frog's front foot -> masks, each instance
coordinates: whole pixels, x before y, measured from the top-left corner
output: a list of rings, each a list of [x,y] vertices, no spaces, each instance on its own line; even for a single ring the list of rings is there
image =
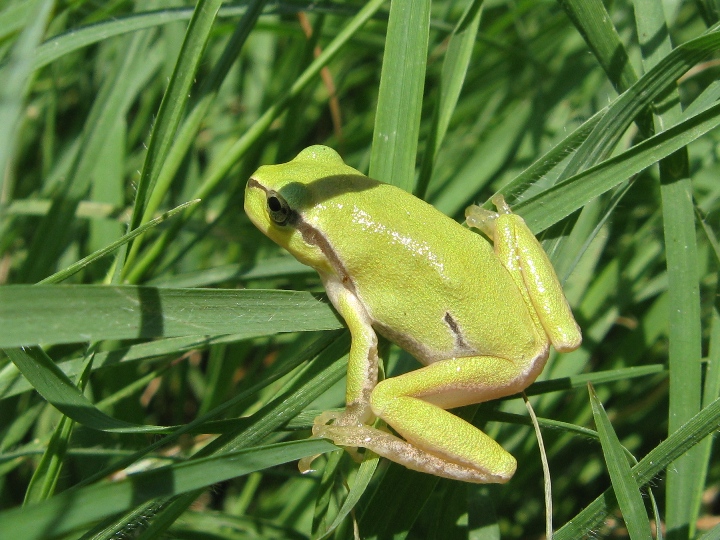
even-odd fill
[[[361,462],[364,456],[357,450],[358,444],[358,438],[352,435],[367,427],[366,423],[372,421],[373,416],[368,406],[349,406],[343,411],[326,411],[317,416],[314,420],[312,430],[312,438],[327,438],[338,446],[342,446],[356,462]],[[311,463],[320,455],[316,455],[302,458],[297,465],[301,473],[311,472]]]

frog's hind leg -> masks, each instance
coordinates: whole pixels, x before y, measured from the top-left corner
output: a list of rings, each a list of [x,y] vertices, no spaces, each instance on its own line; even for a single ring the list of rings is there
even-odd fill
[[[406,440],[367,426],[320,426],[315,435],[329,438],[339,445],[363,447],[412,469],[469,482],[482,483],[503,483],[510,479],[516,468],[516,460],[496,442],[474,426],[443,409],[471,403],[478,403],[520,391],[536,376],[536,369],[542,369],[544,349],[538,358],[515,362],[500,358],[485,356],[451,359],[437,362],[415,371],[380,382],[372,392],[371,401],[372,412],[381,418]]]

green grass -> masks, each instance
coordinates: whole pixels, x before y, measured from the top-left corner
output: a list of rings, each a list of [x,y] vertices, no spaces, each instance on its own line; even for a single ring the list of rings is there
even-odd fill
[[[325,298],[318,278],[261,235],[242,213],[244,182],[259,165],[286,161],[310,143],[332,145],[350,165],[420,195],[461,222],[464,208],[500,192],[543,241],[583,330],[584,344],[577,352],[552,356],[540,380],[528,389],[543,432],[552,482],[555,539],[651,537],[661,521],[663,539],[720,538],[716,515],[720,467],[711,439],[720,426],[720,318],[718,306],[720,199],[720,86],[718,10],[713,2],[536,0],[347,2],[140,3],[0,1],[0,349],[0,530],[15,538],[353,538],[418,538],[541,538],[545,529],[542,468],[536,437],[520,397],[458,410],[498,440],[520,463],[515,477],[505,486],[479,486],[439,479],[371,458],[359,466],[326,441],[308,439],[311,421],[320,410],[342,407],[348,335]],[[418,367],[407,354],[390,345],[383,354],[390,375]],[[319,453],[317,472],[300,476],[295,461]],[[309,38],[299,20],[304,16],[313,32]]]

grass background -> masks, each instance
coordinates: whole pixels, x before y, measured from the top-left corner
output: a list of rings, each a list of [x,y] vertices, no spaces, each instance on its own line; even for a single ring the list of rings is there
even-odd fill
[[[476,486],[438,479],[373,459],[359,467],[327,442],[307,439],[316,412],[342,406],[344,365],[349,339],[324,297],[317,277],[263,237],[242,213],[244,182],[259,164],[287,161],[308,144],[328,144],[359,170],[414,192],[459,221],[467,204],[483,202],[499,190],[544,242],[585,335],[581,350],[551,358],[539,382],[528,389],[542,425],[552,476],[555,538],[609,537],[720,538],[718,490],[720,467],[709,436],[720,426],[720,317],[717,310],[718,243],[720,86],[718,79],[719,6],[711,0],[685,2],[568,0],[335,2],[130,2],[32,1],[0,2],[0,348],[0,530],[19,538],[352,538],[355,526],[361,538],[540,538],[544,530],[543,484],[538,445],[520,398],[460,410],[517,457],[520,469],[507,486]],[[385,355],[390,375],[418,366],[402,351],[387,346]],[[294,462],[302,456],[328,452],[315,473],[300,477]]]

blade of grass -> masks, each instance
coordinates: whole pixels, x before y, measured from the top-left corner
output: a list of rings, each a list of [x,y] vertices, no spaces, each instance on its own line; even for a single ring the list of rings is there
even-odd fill
[[[127,339],[200,335],[212,336],[244,332],[248,335],[268,335],[275,332],[324,330],[340,328],[341,324],[329,305],[308,292],[247,290],[195,289],[172,289],[126,286],[60,285],[10,285],[0,288],[0,347],[13,347],[39,344],[89,342],[111,339]]]
[[[181,126],[177,129],[177,134],[157,176],[157,181],[150,195],[142,218],[143,222],[149,220],[159,207],[165,197],[178,170],[195,140],[210,107],[215,101],[221,85],[241,51],[244,44],[255,25],[265,5],[265,0],[255,0],[246,11],[242,19],[235,29],[219,60],[208,77],[204,80],[192,105]],[[131,268],[142,243],[141,239],[133,243],[126,260],[125,265]]]
[[[637,74],[630,60],[628,53],[620,39],[619,35],[612,22],[612,18],[601,1],[597,0],[559,0],[562,6],[587,43],[619,94],[626,90],[638,80]]]
[[[391,4],[381,74],[370,161],[369,176],[394,185],[411,192],[415,182],[415,170],[427,57],[431,2],[427,0],[394,0]]]
[[[681,149],[660,161],[660,185],[670,303],[669,316],[669,411],[668,432],[673,433],[701,409],[702,374],[700,361],[701,355],[701,329],[697,250],[692,189],[689,173],[689,159],[686,147]],[[668,540],[679,540],[694,536],[699,508],[696,503],[702,495],[703,487],[698,470],[702,469],[703,448],[696,447],[669,466],[667,473],[666,504],[666,518],[667,536]],[[635,18],[645,68],[650,69],[673,51],[662,5],[644,0],[635,0]],[[659,130],[678,121],[682,115],[679,92],[674,84],[656,104],[655,129]]]
[[[592,385],[588,382],[588,390],[593,413],[605,460],[615,494],[631,540],[652,540],[650,525],[641,492],[632,476],[627,457],[603,406],[596,394]]]
[[[679,45],[669,54],[664,57],[615,101],[608,112],[595,127],[593,131],[570,160],[561,177],[565,178],[576,173],[584,168],[594,165],[610,153],[624,132],[633,120],[665,91],[676,84],[676,80],[698,62],[720,46],[720,25],[714,25],[701,36]]]
[[[168,24],[174,22],[191,19],[194,12],[192,8],[176,8],[136,13],[72,29],[45,42],[37,48],[34,56],[33,69],[39,69],[72,52],[115,36]],[[219,15],[225,17],[234,17],[242,14],[248,9],[244,6],[226,6],[220,9]]]
[[[652,450],[632,468],[632,473],[638,487],[643,487],[666,468],[669,464],[706,437],[715,432],[720,421],[720,399],[716,399],[704,409]],[[616,501],[610,488],[599,496],[555,534],[554,540],[572,540],[583,537],[599,525],[616,506]]]
[[[475,42],[482,13],[483,0],[474,0],[466,9],[450,37],[442,68],[437,100],[435,106],[431,128],[421,164],[419,177],[414,193],[418,198],[424,198],[429,184],[437,154],[442,144],[459,97],[465,78]]]
[[[340,509],[330,525],[317,537],[321,539],[328,538],[337,528],[347,516],[356,506],[361,498],[365,493],[373,477],[379,463],[379,457],[365,459],[360,466],[351,488]]]
[[[717,306],[713,306],[710,325],[709,346],[702,403],[703,407],[707,407],[720,396],[720,315]],[[708,438],[697,445],[699,468],[696,472],[698,486],[705,486],[712,455],[713,438]],[[698,516],[700,512],[704,490],[696,490],[693,503],[692,516]]]
[[[17,140],[17,134],[22,113],[22,108],[30,87],[29,83],[33,73],[32,58],[43,35],[54,5],[52,0],[37,0],[26,4],[27,18],[30,22],[22,32],[11,53],[8,61],[0,70],[0,78],[4,82],[0,86],[0,202],[5,203],[12,197],[12,186],[6,184],[8,176],[5,172],[11,161]]]
[[[182,204],[135,229],[103,248],[98,250],[68,267],[38,282],[38,284],[45,284],[58,283],[66,279],[97,260],[114,251],[137,236],[154,227],[166,220],[176,215],[183,210],[200,202],[198,199]]]
[[[69,416],[63,416],[56,427],[32,477],[25,494],[23,505],[33,504],[48,499],[54,494],[69,444],[70,437],[74,427],[74,422]],[[77,386],[78,390],[82,393],[86,386],[92,371],[92,361],[94,351],[88,351],[83,371]]]
[[[77,386],[60,371],[50,357],[39,347],[31,347],[20,349],[3,349],[5,353],[42,396],[57,409],[73,420],[90,428],[108,432],[127,433],[166,432],[173,429],[160,426],[141,426],[116,419],[104,413],[88,400]]]
[[[221,4],[221,0],[201,0],[196,4],[192,19],[191,19],[172,75],[162,101],[151,133],[146,156],[137,189],[129,230],[139,227],[149,198],[152,193],[162,166],[169,152],[184,110],[196,72],[208,42],[211,30]]]
[[[264,331],[261,335],[233,334],[214,336],[193,336],[163,339],[102,351],[95,354],[93,365],[93,371],[111,368],[119,363],[143,362],[148,365],[170,355],[177,356],[191,350],[204,350],[213,345],[232,343],[266,335]],[[33,389],[29,383],[12,364],[8,364],[0,372],[0,399],[4,399]],[[76,358],[55,364],[69,377],[76,377],[82,372],[83,358]]]
[[[537,233],[556,223],[599,195],[613,188],[629,178],[688,144],[709,131],[720,125],[720,104],[716,104],[702,113],[687,119],[664,131],[632,147],[628,150],[576,175],[516,204],[514,210],[524,218],[531,230]]]

